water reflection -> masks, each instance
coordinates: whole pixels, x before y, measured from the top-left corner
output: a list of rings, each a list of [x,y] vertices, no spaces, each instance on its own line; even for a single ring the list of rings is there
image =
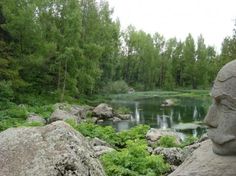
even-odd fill
[[[205,100],[194,99],[188,98],[179,98],[179,103],[177,106],[169,107],[164,107],[166,108],[161,107],[161,102],[164,100],[158,97],[154,98],[150,98],[136,101],[124,101],[114,100],[110,103],[114,106],[123,106],[127,107],[133,111],[132,115],[130,120],[126,121],[116,122],[103,122],[106,124],[112,125],[119,131],[123,130],[128,129],[138,124],[147,124],[154,128],[162,128],[160,129],[174,128],[176,125],[184,123],[190,123],[188,124],[196,123],[200,121],[204,118],[207,109],[203,107]],[[186,129],[180,131],[187,134],[191,134],[195,136],[198,136],[205,132],[204,128],[200,128],[196,128]]]
[[[140,121],[140,112],[138,108],[138,102],[135,102],[135,119],[136,123],[139,123]]]

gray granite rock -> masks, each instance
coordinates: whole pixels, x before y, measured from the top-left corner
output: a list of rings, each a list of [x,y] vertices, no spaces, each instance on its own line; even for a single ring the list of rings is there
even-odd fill
[[[113,116],[113,111],[112,107],[111,107],[108,105],[104,103],[100,104],[96,107],[93,109],[93,114],[95,117],[102,118],[112,118]]]
[[[72,176],[105,176],[103,169],[92,148],[87,139],[73,129],[68,125],[62,121],[58,121],[43,127],[21,128],[12,128],[0,133],[0,175],[3,176]]]
[[[212,150],[212,142],[209,140],[205,140],[207,141],[202,142],[200,147],[194,151],[192,155],[185,160],[174,172],[169,175],[170,176],[235,176],[236,174],[236,156],[222,156],[215,154]]]
[[[235,129],[236,123],[236,60],[233,60],[224,66],[219,72],[215,80],[211,93],[212,98],[213,102],[208,111],[207,115],[204,120],[206,124],[210,127],[207,132],[209,137],[213,142],[212,147],[214,152],[221,155],[236,155],[236,127]]]
[[[174,136],[176,139],[176,144],[180,144],[181,143],[181,139],[176,132],[170,130],[166,130],[158,129],[151,128],[147,133],[146,135],[146,139],[151,141],[154,142],[158,141],[162,136]]]

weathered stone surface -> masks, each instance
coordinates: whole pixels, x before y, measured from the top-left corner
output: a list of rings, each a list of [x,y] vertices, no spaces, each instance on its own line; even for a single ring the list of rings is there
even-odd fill
[[[54,111],[51,115],[49,119],[49,123],[60,120],[64,121],[68,119],[73,119],[78,123],[85,119],[86,119],[87,113],[90,111],[92,111],[91,108],[92,107],[86,106],[72,105],[64,103],[58,103],[53,106]]]
[[[112,121],[113,119],[113,122],[115,122],[121,121],[121,119],[117,117],[113,117]]]
[[[93,146],[106,146],[110,147],[110,145],[106,142],[96,137],[92,139],[91,138],[90,144]]]
[[[56,109],[51,115],[49,120],[49,124],[50,123],[57,121],[64,121],[68,119],[73,119],[77,122],[80,122],[81,119],[78,117],[64,110]]]
[[[147,133],[146,136],[147,139],[153,142],[157,141],[163,136],[174,136],[176,139],[176,144],[180,144],[181,140],[181,139],[178,135],[178,134],[170,130],[164,130],[151,128]]]
[[[212,144],[210,140],[205,140],[207,141],[202,142],[200,147],[193,152],[192,156],[187,158],[174,172],[169,175],[170,176],[234,176],[236,173],[236,156],[221,156],[214,153],[213,154],[212,148]]]
[[[72,105],[69,111],[69,113],[70,113],[76,116],[81,119],[86,119],[86,116],[88,112],[89,111],[91,110],[89,106],[84,106]]]
[[[61,121],[58,121],[44,127],[22,128],[12,128],[0,133],[0,175],[3,176],[70,176],[104,176],[105,174],[99,160],[95,158],[94,152],[85,137],[84,137],[79,133],[75,131],[67,124]]]
[[[46,120],[42,117],[36,114],[30,114],[29,116],[28,114],[27,121],[29,123],[36,122],[44,124],[46,124]]]
[[[182,163],[184,158],[183,157],[184,154],[182,149],[180,148],[178,148],[174,147],[170,148],[156,147],[158,148],[154,149],[153,154],[162,155],[163,155],[166,160],[169,164],[177,166],[181,164]]]
[[[93,115],[99,118],[112,118],[113,116],[113,111],[112,107],[111,107],[104,103],[101,104],[94,108],[93,113]]]
[[[118,117],[123,120],[127,120],[131,119],[131,114],[119,114],[119,116]]]
[[[111,152],[116,150],[112,148],[107,146],[94,146],[93,149],[95,153],[96,157],[98,157],[106,153]]]
[[[214,82],[213,89],[212,87],[211,95],[213,99],[213,103],[210,107],[207,114],[206,118],[204,120],[206,124],[210,127],[207,132],[209,137],[213,143],[213,151],[218,154],[223,155],[236,155],[236,127],[235,129],[236,123],[236,60],[233,60],[224,66],[219,72]]]
[[[98,138],[95,138],[91,139],[90,143],[92,146],[96,156],[98,157],[103,154],[113,151],[115,151],[109,144],[102,140]]]

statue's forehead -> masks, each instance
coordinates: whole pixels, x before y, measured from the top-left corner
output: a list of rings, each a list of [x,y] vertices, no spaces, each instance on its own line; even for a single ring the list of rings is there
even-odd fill
[[[217,81],[223,82],[233,77],[236,77],[236,64],[232,64],[232,65],[227,66],[220,70],[216,78],[216,82]]]

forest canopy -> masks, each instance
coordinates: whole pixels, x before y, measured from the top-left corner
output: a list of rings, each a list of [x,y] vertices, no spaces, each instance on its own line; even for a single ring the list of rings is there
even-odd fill
[[[89,95],[107,90],[106,87],[117,81],[139,90],[147,90],[162,89],[171,90],[175,88],[209,88],[214,78],[220,67],[229,61],[236,58],[236,33],[234,30],[234,36],[226,37],[223,42],[220,53],[217,53],[214,47],[205,45],[203,36],[199,36],[196,42],[190,33],[183,42],[175,38],[167,39],[157,32],[153,36],[130,25],[125,31],[121,31],[119,20],[113,20],[112,15],[113,11],[109,6],[108,2],[104,1],[98,2],[94,0],[32,0],[1,0],[0,5],[0,96],[1,101],[19,99],[19,94],[24,94],[31,93],[39,95],[44,94],[54,94],[60,101],[64,100],[65,96],[76,97],[83,95]]]

